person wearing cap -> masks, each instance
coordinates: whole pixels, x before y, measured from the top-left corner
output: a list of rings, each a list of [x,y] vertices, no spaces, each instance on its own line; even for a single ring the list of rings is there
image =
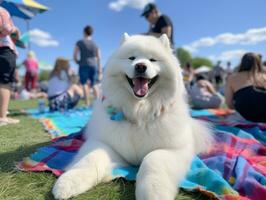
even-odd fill
[[[145,17],[147,21],[148,21],[150,25],[149,30],[147,34],[152,35],[158,37],[165,33],[168,37],[171,42],[172,46],[174,44],[173,39],[173,25],[171,19],[167,16],[163,14],[160,13],[157,7],[154,3],[150,3],[145,6],[141,16]]]

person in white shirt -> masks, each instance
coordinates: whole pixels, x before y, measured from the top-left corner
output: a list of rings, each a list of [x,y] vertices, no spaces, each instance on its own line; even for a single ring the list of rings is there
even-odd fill
[[[63,109],[70,109],[76,106],[79,101],[80,97],[84,97],[84,93],[82,88],[75,84],[71,84],[70,73],[70,67],[69,62],[67,59],[61,58],[57,58],[54,68],[51,73],[50,78],[48,84],[48,93],[49,107],[50,111],[55,111]]]

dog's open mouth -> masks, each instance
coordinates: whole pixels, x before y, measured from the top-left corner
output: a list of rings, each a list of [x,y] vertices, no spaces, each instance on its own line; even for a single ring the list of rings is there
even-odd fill
[[[139,97],[140,98],[146,96],[149,90],[157,80],[158,79],[158,75],[151,79],[150,79],[143,77],[137,77],[130,79],[126,74],[127,81],[128,79],[129,84],[133,90],[135,96]]]

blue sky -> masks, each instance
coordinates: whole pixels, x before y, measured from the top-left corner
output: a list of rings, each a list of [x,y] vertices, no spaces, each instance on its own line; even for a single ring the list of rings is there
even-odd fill
[[[246,51],[255,51],[261,53],[266,61],[266,16],[265,12],[266,4],[266,0],[174,0],[154,0],[161,12],[168,15],[172,19],[174,26],[174,38],[176,47],[184,46],[191,51],[194,56],[202,56],[211,58],[215,61],[219,59],[226,61],[230,60],[235,64],[237,64],[241,55]],[[82,31],[84,26],[88,24],[92,25],[95,31],[93,37],[100,48],[102,53],[103,66],[111,53],[119,44],[122,33],[125,32],[132,34],[147,32],[148,24],[140,15],[142,8],[150,0],[41,0],[37,1],[51,8],[48,12],[38,15],[30,21],[30,28],[33,34],[31,46],[36,53],[39,60],[53,64],[56,57],[61,56],[72,58],[73,51],[76,41],[82,37]],[[20,28],[22,32],[26,31],[26,25],[25,20],[14,18],[15,24]],[[20,54],[18,61],[19,63],[25,58],[26,50],[19,50]],[[76,68],[76,64],[72,63],[73,68]]]

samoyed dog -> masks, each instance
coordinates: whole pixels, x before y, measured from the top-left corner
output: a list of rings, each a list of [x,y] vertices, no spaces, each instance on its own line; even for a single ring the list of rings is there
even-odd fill
[[[124,34],[120,47],[115,51],[108,61],[104,74],[102,87],[104,99],[95,103],[93,115],[86,129],[87,139],[81,148],[73,162],[66,168],[66,172],[59,177],[53,188],[53,194],[56,199],[66,199],[83,193],[99,183],[112,180],[112,169],[118,166],[127,166],[131,165],[140,166],[137,174],[135,195],[137,200],[173,200],[178,192],[178,185],[185,177],[190,167],[193,158],[196,154],[206,151],[212,141],[209,128],[201,122],[191,118],[186,100],[186,94],[178,61],[172,52],[169,41],[166,35],[156,38],[152,36],[135,35],[131,36]]]

